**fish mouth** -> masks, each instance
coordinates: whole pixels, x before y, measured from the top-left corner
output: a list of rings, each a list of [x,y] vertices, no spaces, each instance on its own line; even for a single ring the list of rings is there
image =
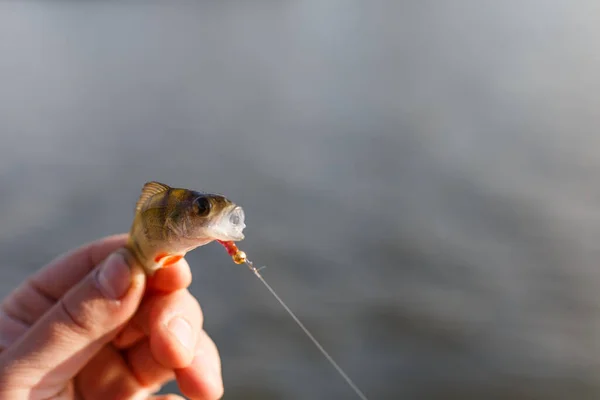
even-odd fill
[[[238,241],[244,239],[243,229],[246,227],[245,222],[245,215],[241,206],[233,205],[224,211],[220,217],[210,226],[211,235],[216,239],[224,241]]]

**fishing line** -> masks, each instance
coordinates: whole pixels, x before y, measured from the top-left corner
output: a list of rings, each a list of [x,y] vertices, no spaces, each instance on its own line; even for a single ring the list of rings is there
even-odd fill
[[[335,361],[324,348],[293,312],[266,281],[260,273],[259,270],[265,268],[265,267],[256,268],[251,261],[247,259],[245,252],[239,250],[234,242],[230,241],[223,241],[217,240],[220,244],[224,246],[228,253],[236,264],[240,264],[245,263],[254,274],[264,285],[275,298],[303,331],[313,343],[353,390],[358,397],[362,400],[368,400],[366,396]]]
[[[277,294],[274,290],[265,280],[259,272],[259,269],[254,267],[252,262],[246,259],[245,263],[264,285],[304,332],[320,351],[323,355],[332,365],[359,397],[363,400],[368,400],[364,393],[363,393],[343,370],[335,361],[323,347],[320,343],[304,325],[286,304]]]

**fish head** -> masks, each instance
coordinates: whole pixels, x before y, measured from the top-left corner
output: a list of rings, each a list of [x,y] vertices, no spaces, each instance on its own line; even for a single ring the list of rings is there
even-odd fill
[[[187,223],[186,235],[191,239],[207,239],[227,241],[238,241],[244,239],[243,229],[246,227],[245,222],[245,217],[243,209],[224,196],[216,194],[199,193],[197,192],[191,197],[191,201],[188,204],[186,215]]]

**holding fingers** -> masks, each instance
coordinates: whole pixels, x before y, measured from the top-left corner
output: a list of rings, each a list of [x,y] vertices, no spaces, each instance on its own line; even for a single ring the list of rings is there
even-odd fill
[[[72,399],[78,393],[87,399],[136,398],[149,396],[169,380],[176,378],[185,395],[191,398],[217,399],[222,395],[220,361],[215,347],[202,329],[201,307],[185,288],[192,281],[189,267],[183,259],[149,279],[123,249],[127,235],[120,235],[97,241],[60,257],[31,277],[3,301],[0,316],[0,398],[46,398],[60,395]],[[202,354],[201,360],[195,354]]]

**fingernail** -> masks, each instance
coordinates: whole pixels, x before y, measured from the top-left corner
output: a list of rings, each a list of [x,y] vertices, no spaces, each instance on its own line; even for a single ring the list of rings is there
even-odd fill
[[[176,317],[171,319],[167,326],[170,333],[176,337],[183,347],[190,351],[193,351],[195,344],[195,339],[193,331],[191,326],[186,320],[181,317]]]
[[[122,255],[118,253],[113,253],[106,259],[100,267],[97,274],[97,279],[98,287],[107,298],[117,299],[125,295],[131,284],[131,274],[130,269]]]

